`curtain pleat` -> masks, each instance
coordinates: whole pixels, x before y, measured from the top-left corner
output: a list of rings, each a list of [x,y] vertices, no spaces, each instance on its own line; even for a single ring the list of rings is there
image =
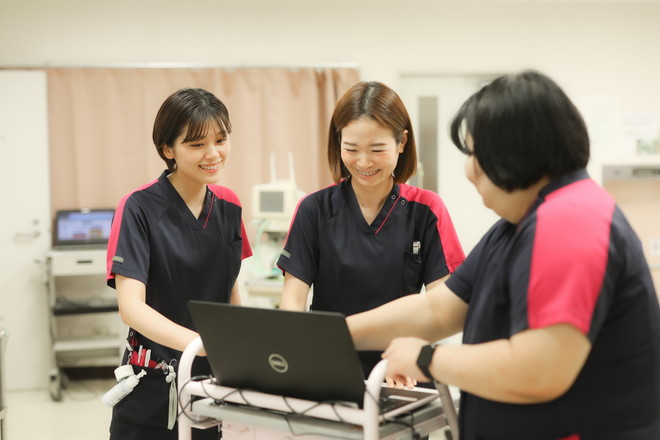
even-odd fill
[[[272,177],[282,180],[289,180],[289,153],[293,156],[296,185],[308,193],[329,185],[331,181],[326,155],[327,133],[331,115],[338,97],[360,79],[357,69],[288,69],[284,68],[206,69],[65,69],[48,69],[49,130],[51,177],[51,205],[53,210],[87,208],[114,207],[123,195],[156,178],[167,167],[158,155],[151,140],[151,133],[156,112],[167,96],[182,87],[200,87],[212,92],[228,106],[233,129],[230,137],[232,150],[219,182],[233,189],[243,202],[246,224],[250,221],[251,191],[252,185],[270,181]],[[276,177],[271,175],[271,157],[275,161]]]

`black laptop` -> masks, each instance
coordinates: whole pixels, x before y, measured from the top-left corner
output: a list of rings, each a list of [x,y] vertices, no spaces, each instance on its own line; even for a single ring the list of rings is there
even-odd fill
[[[104,249],[107,245],[110,233],[112,221],[115,211],[113,208],[106,209],[94,209],[60,210],[56,212],[53,227],[53,248],[60,250],[95,249]]]
[[[361,366],[343,315],[329,312],[300,312],[242,306],[200,301],[189,301],[188,305],[195,326],[201,337],[216,383],[223,386],[326,403],[348,402],[361,409],[364,400],[365,384]],[[407,412],[422,406],[438,397],[437,391],[396,389],[384,387],[381,391],[381,417],[388,418]]]

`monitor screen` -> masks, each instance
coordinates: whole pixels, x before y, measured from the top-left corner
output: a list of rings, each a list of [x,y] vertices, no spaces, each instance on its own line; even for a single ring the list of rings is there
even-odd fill
[[[283,191],[263,191],[259,193],[259,201],[260,211],[263,213],[283,213],[285,210],[285,196]]]
[[[81,210],[73,210],[57,211],[54,228],[54,245],[58,246],[67,245],[94,244],[106,244],[109,238],[112,220],[114,215],[114,209],[85,209]]]

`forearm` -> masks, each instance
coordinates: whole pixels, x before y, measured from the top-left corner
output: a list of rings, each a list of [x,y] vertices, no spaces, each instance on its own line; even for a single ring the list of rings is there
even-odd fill
[[[536,377],[530,377],[524,369],[514,362],[514,358],[509,340],[500,340],[477,345],[442,345],[437,348],[430,370],[431,374],[439,381],[456,386],[462,390],[492,400],[513,403],[535,403],[539,398],[540,385],[536,383]]]
[[[173,322],[146,304],[137,300],[129,300],[122,303],[121,313],[122,319],[125,324],[139,332],[141,334],[157,343],[180,351],[183,351],[192,340],[199,335],[192,330]]]
[[[238,286],[238,283],[235,283],[232,289],[230,299],[230,304],[237,305],[241,305],[242,303],[240,295],[240,290]]]
[[[441,328],[439,329],[427,295],[414,294],[396,300],[372,310],[347,317],[347,323],[357,350],[384,350],[393,339],[405,335],[413,335],[428,340],[437,340],[442,338]]]
[[[282,295],[280,303],[279,308],[283,310],[298,311],[305,311],[306,301],[298,298],[293,298],[290,296]]]
[[[301,280],[287,273],[285,277],[282,294],[280,300],[279,308],[284,310],[303,311],[306,309],[307,303],[307,299],[309,292],[310,286]]]
[[[423,294],[414,294],[403,297],[372,310],[351,316],[347,318],[348,325],[357,349],[362,350],[383,350],[395,337],[414,336],[429,341],[436,341],[458,333],[462,330],[468,306],[442,283]]]
[[[575,329],[567,325],[557,326],[550,333],[544,329],[524,332],[509,339],[503,339],[475,345],[440,345],[436,350],[429,370],[436,380],[456,386],[463,390],[487,399],[504,402],[525,404],[551,401],[563,395],[570,387],[579,373],[587,357],[590,347],[588,340]]]

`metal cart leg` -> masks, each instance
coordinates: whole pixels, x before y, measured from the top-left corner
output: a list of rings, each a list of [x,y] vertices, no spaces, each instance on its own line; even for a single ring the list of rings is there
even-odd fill
[[[7,418],[7,412],[5,394],[5,387],[4,354],[6,341],[9,335],[5,329],[0,329],[0,440],[7,440],[6,428]]]
[[[182,354],[179,364],[177,382],[179,393],[179,403],[191,401],[191,393],[184,388],[190,379],[191,369],[194,357],[202,350],[203,346],[200,336],[189,343]],[[190,408],[178,408],[177,411],[180,411],[178,418],[178,434],[179,440],[190,440],[192,435],[192,430],[193,420],[196,416],[190,412]]]
[[[56,369],[51,370],[49,381],[49,388],[51,399],[56,402],[61,402],[62,398],[63,379],[61,370],[58,368],[54,368]]]
[[[448,440],[459,440],[459,433],[457,412],[448,386],[440,382],[434,381],[434,384],[439,393],[446,419],[450,430],[444,434],[448,437]]]
[[[378,404],[383,381],[385,377],[387,364],[387,360],[381,360],[371,371],[366,384],[363,405],[365,415],[365,419],[363,425],[364,440],[378,440],[380,436],[379,433],[379,411]]]

